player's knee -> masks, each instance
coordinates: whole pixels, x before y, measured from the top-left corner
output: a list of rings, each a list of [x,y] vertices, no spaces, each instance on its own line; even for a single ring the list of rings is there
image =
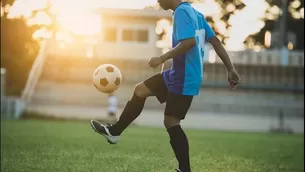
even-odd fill
[[[180,122],[181,120],[177,118],[170,116],[166,116],[165,114],[164,121],[164,125],[167,129],[172,127],[175,126],[180,125]]]
[[[134,91],[135,94],[140,97],[144,97],[142,98],[150,96],[151,94],[150,90],[147,88],[143,82],[139,83],[135,86]]]

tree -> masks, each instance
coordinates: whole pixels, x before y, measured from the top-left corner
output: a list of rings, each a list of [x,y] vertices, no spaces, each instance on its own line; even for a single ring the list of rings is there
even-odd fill
[[[245,6],[245,4],[241,1],[243,0],[224,0],[226,1],[220,0],[214,0],[220,5],[221,11],[221,13],[222,17],[220,18],[225,24],[227,29],[232,26],[228,23],[229,18],[237,11],[238,11],[242,10]],[[218,36],[224,45],[224,43],[225,39],[229,37],[224,35],[223,34],[218,32],[218,30],[215,26],[214,23],[217,21],[214,21],[212,17],[206,16],[206,20],[208,21],[212,28]],[[193,3],[199,2],[203,2],[206,0],[188,0],[188,2]],[[233,8],[228,8],[228,7],[232,7]]]
[[[296,1],[292,0],[288,0],[288,4],[289,8],[287,17],[287,21],[286,28],[287,26],[287,31],[292,32],[296,34],[297,40],[297,44],[294,48],[298,50],[303,50],[304,48],[304,38],[303,40],[304,34],[304,18],[297,18],[295,15],[303,8],[304,10],[304,0],[300,0],[300,5],[296,8],[294,8],[292,4]],[[279,19],[271,20],[266,17],[265,20],[265,25],[260,31],[260,32],[254,35],[250,35],[247,39],[246,41],[253,40],[254,40],[256,45],[257,44],[264,45],[264,40],[266,31],[272,31],[278,29],[279,29]],[[270,5],[271,6],[276,6],[281,9],[281,5],[282,5],[280,0],[267,0],[267,1]],[[267,15],[268,11],[266,11]]]
[[[5,13],[1,18],[1,67],[6,68],[7,72],[6,83],[6,95],[12,95],[19,96],[24,87],[27,80],[30,69],[39,49],[38,42],[32,39],[33,33],[37,30],[37,26],[28,27],[24,19],[8,19]],[[7,1],[5,2],[12,3],[12,1]]]
[[[6,79],[7,95],[20,96],[28,78],[28,75],[31,69],[33,63],[39,51],[39,38],[34,40],[33,35],[37,31],[43,27],[50,31],[55,27],[54,22],[48,25],[44,24],[28,24],[29,19],[35,18],[38,13],[42,11],[47,15],[51,16],[49,12],[50,6],[48,5],[41,9],[33,10],[31,16],[27,18],[20,16],[9,20],[7,11],[1,18],[1,66],[7,70],[6,76],[7,75]],[[1,6],[12,6],[15,0],[5,0],[1,2]],[[52,17],[49,18],[53,19]]]
[[[264,39],[266,31],[270,31],[275,29],[279,26],[277,25],[278,17],[274,17],[277,15],[271,14],[270,10],[274,9],[274,7],[281,8],[281,0],[265,0],[271,7],[265,11],[265,18],[261,19],[265,22],[265,25],[258,33],[248,36],[244,43],[247,45],[249,45],[248,48],[253,48],[252,45],[264,45]],[[295,49],[303,49],[304,44],[304,40],[303,38],[304,34],[303,29],[304,31],[304,18],[297,18],[293,16],[303,8],[304,11],[304,0],[300,0],[300,5],[296,8],[291,4],[296,3],[297,0],[288,0],[290,8],[287,21],[288,31],[295,33],[297,36],[297,44]],[[213,0],[218,3],[221,9],[221,19],[224,23],[227,29],[232,26],[228,23],[231,16],[235,14],[238,11],[242,11],[245,6],[242,0],[225,0],[227,1],[219,0]],[[220,34],[214,24],[218,21],[214,21],[212,17],[206,16],[207,21],[209,22],[211,26],[223,43],[227,37],[221,33]],[[192,3],[205,2],[205,0],[188,0],[188,2]],[[271,20],[269,16],[273,16]],[[251,41],[254,44],[249,44]]]

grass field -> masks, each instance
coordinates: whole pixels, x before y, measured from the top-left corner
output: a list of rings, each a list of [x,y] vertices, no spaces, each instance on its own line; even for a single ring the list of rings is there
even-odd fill
[[[80,122],[62,122],[30,120],[25,120],[21,121],[1,121],[1,172],[8,172],[116,172],[173,172],[177,166],[174,155],[169,144],[167,132],[163,129],[143,128],[133,126],[127,130],[121,138],[120,144],[114,145],[110,145],[100,136],[93,131],[88,123]],[[304,171],[304,146],[303,135],[289,135],[253,133],[246,133],[191,130],[186,130],[190,144],[190,151],[192,167],[193,172],[300,172]]]

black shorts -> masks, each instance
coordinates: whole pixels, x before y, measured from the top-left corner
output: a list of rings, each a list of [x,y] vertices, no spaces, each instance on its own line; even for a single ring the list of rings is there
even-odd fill
[[[189,109],[192,102],[193,96],[175,94],[169,91],[162,76],[163,75],[159,73],[149,78],[144,81],[145,86],[154,94],[161,104],[165,102],[166,102],[166,105],[164,114],[167,116],[173,116],[178,118],[179,119],[184,119]]]

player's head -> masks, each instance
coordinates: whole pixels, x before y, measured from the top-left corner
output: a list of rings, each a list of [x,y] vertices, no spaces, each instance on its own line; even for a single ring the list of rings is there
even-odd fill
[[[175,0],[158,0],[158,2],[160,6],[161,7],[165,10],[172,9],[174,1]]]

